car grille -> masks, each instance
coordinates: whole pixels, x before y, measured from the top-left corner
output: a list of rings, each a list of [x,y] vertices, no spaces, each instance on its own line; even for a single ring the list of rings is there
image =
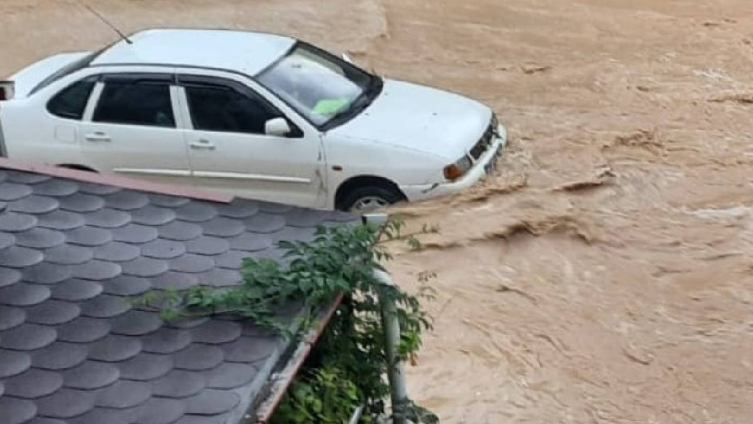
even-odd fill
[[[496,115],[493,115],[490,123],[487,129],[482,136],[475,146],[471,149],[470,154],[474,160],[478,160],[489,148],[492,144],[493,140],[497,130],[497,120]]]

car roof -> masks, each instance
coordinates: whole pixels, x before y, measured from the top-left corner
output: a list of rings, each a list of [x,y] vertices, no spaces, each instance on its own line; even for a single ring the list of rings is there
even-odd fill
[[[214,68],[243,73],[252,76],[256,75],[288,52],[296,42],[294,38],[266,33],[228,30],[188,29],[155,29],[138,32],[128,37],[131,43],[122,40],[101,52],[92,62],[91,66],[114,65],[170,65],[186,67]]]

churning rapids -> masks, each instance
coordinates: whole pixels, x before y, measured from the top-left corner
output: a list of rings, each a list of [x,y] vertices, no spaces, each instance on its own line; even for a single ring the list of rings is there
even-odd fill
[[[96,0],[97,7],[125,32],[156,26],[190,26],[259,29],[293,34],[334,50],[348,51],[354,59],[387,75],[457,91],[490,103],[511,131],[511,142],[493,177],[467,193],[451,199],[396,208],[412,224],[440,224],[441,234],[427,238],[425,252],[401,251],[391,266],[399,282],[414,285],[419,271],[437,271],[437,298],[429,304],[436,326],[409,377],[411,394],[451,423],[695,424],[749,424],[753,418],[753,255],[753,79],[753,3],[749,0],[341,0],[313,1],[291,0]],[[0,75],[7,74],[36,59],[63,50],[91,49],[114,40],[113,33],[72,0],[1,0],[0,9]]]

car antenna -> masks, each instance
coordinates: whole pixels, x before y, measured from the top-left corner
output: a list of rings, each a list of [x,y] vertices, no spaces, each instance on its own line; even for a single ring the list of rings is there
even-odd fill
[[[128,44],[133,44],[133,42],[122,32],[113,24],[109,21],[102,15],[89,5],[85,3],[81,0],[75,0],[77,3],[88,10],[114,31]]]

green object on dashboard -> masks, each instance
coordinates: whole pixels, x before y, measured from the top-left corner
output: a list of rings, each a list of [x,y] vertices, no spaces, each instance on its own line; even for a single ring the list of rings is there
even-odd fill
[[[343,110],[351,103],[347,98],[342,98],[340,99],[327,99],[321,100],[317,103],[313,109],[314,113],[321,115],[329,116],[334,115]]]

